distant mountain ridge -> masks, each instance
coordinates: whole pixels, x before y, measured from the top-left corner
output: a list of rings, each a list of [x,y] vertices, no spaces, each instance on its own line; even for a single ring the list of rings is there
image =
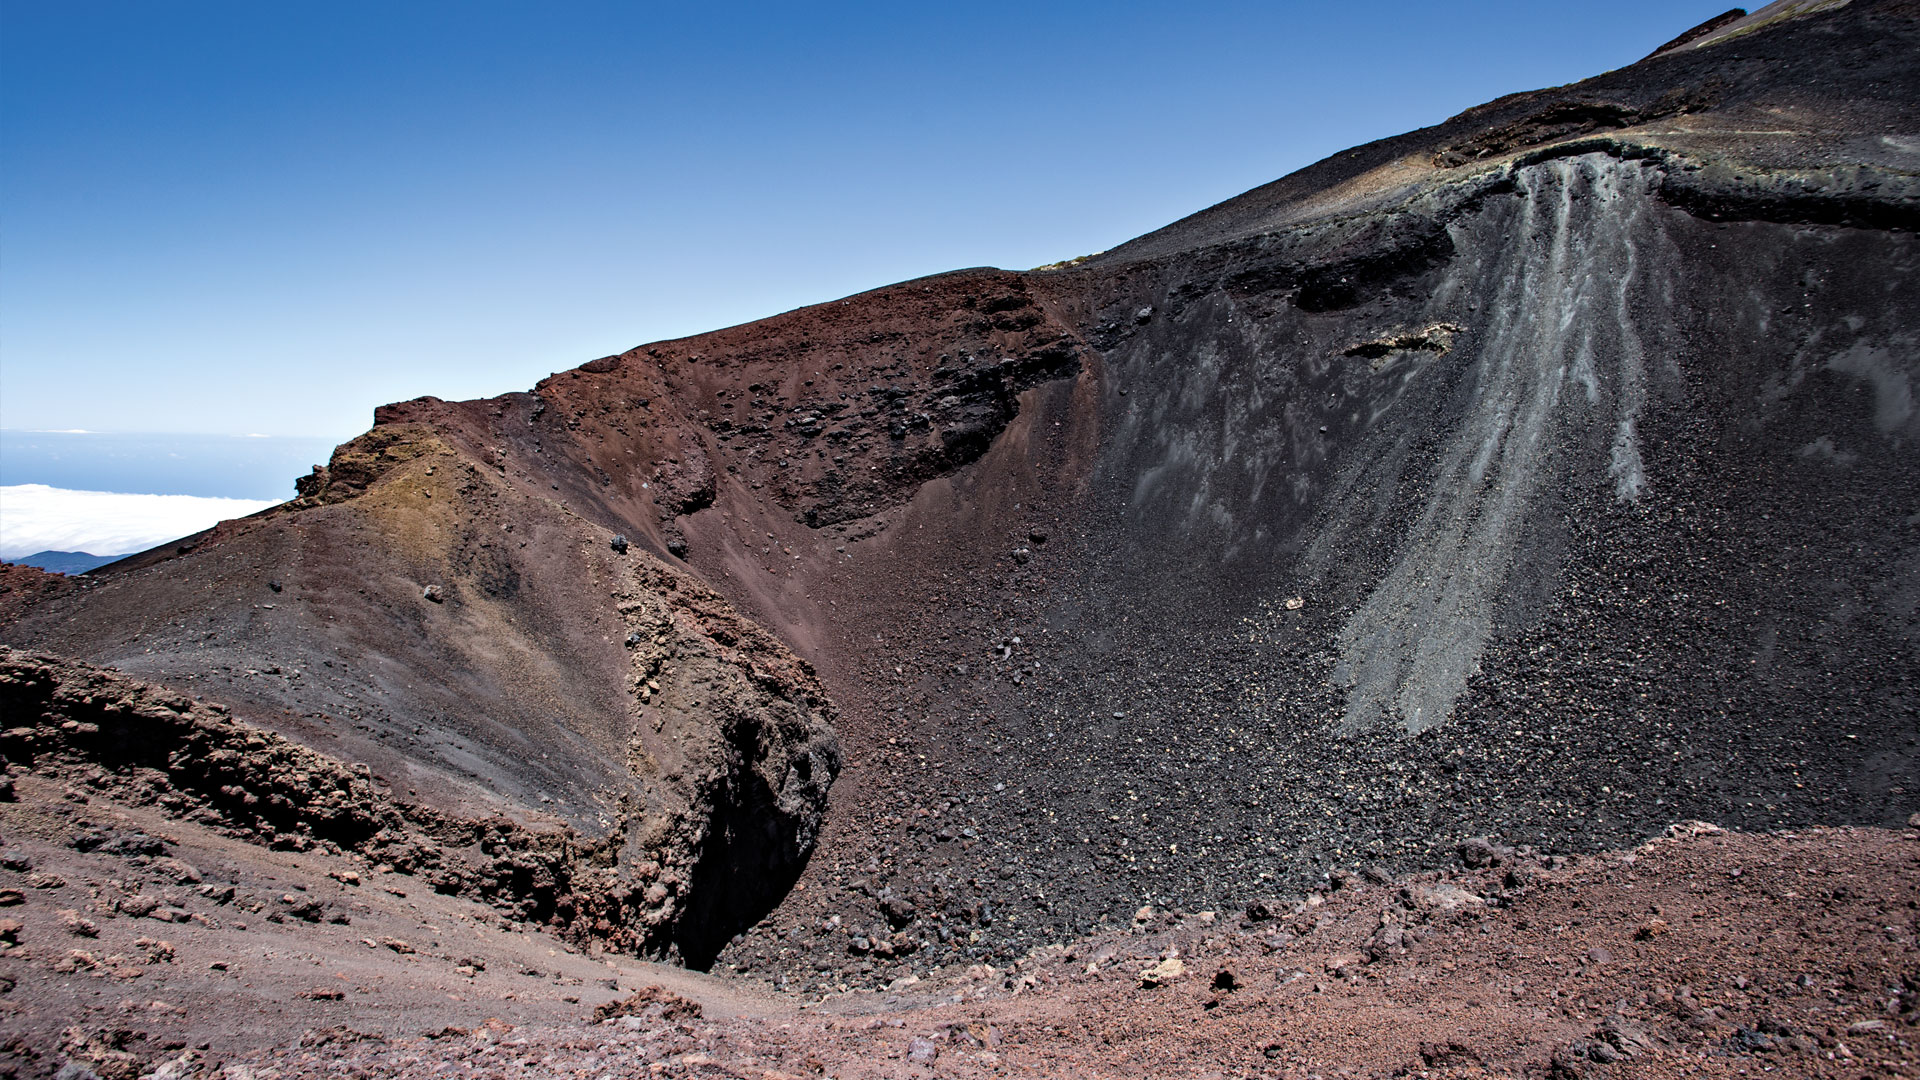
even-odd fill
[[[77,575],[125,558],[125,554],[98,555],[86,552],[80,552],[45,550],[14,560],[17,564],[31,566],[54,573]]]

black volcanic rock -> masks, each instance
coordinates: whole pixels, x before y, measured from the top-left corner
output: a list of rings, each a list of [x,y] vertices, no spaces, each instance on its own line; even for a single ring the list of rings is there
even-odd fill
[[[103,570],[86,591],[35,591],[0,635],[227,700],[291,740],[416,779],[422,802],[453,808],[548,806],[587,837],[612,835],[630,803],[670,784],[705,809],[741,868],[775,854],[808,885],[718,959],[815,985],[886,980],[928,963],[1003,957],[1151,907],[1226,910],[1366,867],[1444,866],[1464,839],[1552,853],[1630,843],[1685,817],[1750,827],[1906,820],[1920,768],[1920,450],[1920,251],[1920,16],[1910,1],[1856,0],[1792,18],[1770,7],[1586,83],[1508,96],[1421,131],[1353,149],[1093,258],[1027,274],[968,269],[602,359],[497,400],[391,404],[286,506]],[[662,644],[687,619],[714,649],[773,634],[819,672],[816,692],[754,660],[717,674]],[[846,752],[846,778],[817,839],[781,792],[818,806],[833,772],[817,725],[831,714]],[[719,737],[760,786],[675,766],[676,748]],[[779,705],[752,712],[789,750],[739,735],[739,694],[772,686]],[[751,922],[748,903],[708,929]]]

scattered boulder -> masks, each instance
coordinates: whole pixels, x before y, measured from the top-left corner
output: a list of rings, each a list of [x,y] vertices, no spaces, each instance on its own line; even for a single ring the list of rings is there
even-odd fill
[[[99,966],[99,962],[89,951],[75,949],[69,951],[59,960],[52,965],[54,971],[60,973],[72,973],[91,970]]]
[[[882,898],[879,905],[882,914],[894,929],[898,929],[912,922],[917,913],[916,906],[910,901],[902,897],[887,895]]]
[[[88,1071],[99,1080],[133,1080],[144,1071],[146,1059],[128,1048],[146,1038],[145,1034],[126,1029],[103,1029],[90,1032],[78,1026],[66,1029],[59,1048],[75,1063],[83,1064]]]
[[[200,884],[204,878],[198,869],[179,859],[169,857],[156,860],[150,867],[158,875],[175,884],[185,885]]]
[[[1179,957],[1169,957],[1138,973],[1141,987],[1152,988],[1162,986],[1185,975],[1185,964]]]
[[[1890,1024],[1884,1019],[1870,1019],[1852,1022],[1846,1028],[1847,1034],[1858,1035],[1864,1035],[1887,1031]]]
[[[1340,977],[1352,976],[1369,961],[1369,957],[1362,953],[1349,950],[1332,953],[1325,959],[1323,967],[1328,974]]]
[[[1616,1014],[1608,1017],[1594,1035],[1595,1039],[1611,1047],[1620,1057],[1629,1058],[1644,1056],[1654,1052],[1659,1048],[1661,1041],[1651,1028]]]
[[[69,846],[84,853],[95,853],[130,858],[144,856],[151,857],[166,856],[169,850],[169,842],[140,832],[107,832],[99,830],[85,830],[69,840]]]
[[[1480,1055],[1469,1045],[1456,1040],[1444,1042],[1422,1042],[1417,1050],[1422,1063],[1428,1069],[1462,1069],[1484,1067],[1484,1062]]]
[[[318,923],[326,912],[325,904],[314,898],[289,893],[281,895],[279,902],[285,910],[285,914],[309,923]]]
[[[603,1003],[595,1008],[593,1018],[595,1022],[603,1022],[614,1018],[631,1016],[667,1024],[701,1018],[704,1008],[697,1002],[668,991],[656,984],[641,988],[623,999]]]
[[[1471,869],[1481,869],[1496,866],[1511,860],[1514,854],[1513,849],[1495,844],[1490,838],[1483,836],[1476,836],[1463,841],[1458,845],[1457,852],[1463,864]]]
[[[949,1041],[954,1044],[976,1049],[994,1049],[999,1047],[1004,1039],[999,1027],[975,1021],[950,1024],[944,1029]]]
[[[135,894],[119,898],[114,902],[113,910],[120,914],[135,918],[146,917],[162,906],[162,900],[158,897],[142,894]]]
[[[1444,913],[1484,906],[1488,903],[1486,898],[1467,890],[1456,883],[1444,881],[1433,885],[1418,885],[1411,888],[1409,898],[1416,907],[1434,909]]]

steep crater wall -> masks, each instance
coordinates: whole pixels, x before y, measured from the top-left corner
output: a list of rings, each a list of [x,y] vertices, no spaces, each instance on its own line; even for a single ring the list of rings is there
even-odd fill
[[[1668,194],[1718,182],[1665,156],[1587,147],[1421,190],[1409,202],[1157,261],[1062,272],[1045,279],[1101,353],[1092,411],[1052,414],[1099,431],[1082,494],[1034,498],[996,523],[1050,522],[1045,543],[1018,544],[1025,560],[940,573],[918,536],[959,517],[943,498],[913,508],[867,578],[927,603],[864,614],[865,686],[886,712],[888,740],[862,752],[890,783],[849,829],[876,835],[829,868],[847,891],[818,898],[819,909],[918,913],[870,941],[914,937],[936,956],[995,957],[1127,915],[1142,902],[1205,910],[1371,864],[1433,865],[1461,838],[1488,833],[1555,851],[1623,844],[1684,816],[1762,829],[1836,820],[1897,824],[1910,812],[1917,756],[1916,464],[1908,396],[1920,370],[1914,234],[1794,202],[1857,192],[1809,185],[1744,220]],[[1328,265],[1351,270],[1339,305],[1312,291]],[[751,941],[734,955],[752,966],[774,955]],[[1905,197],[1897,176],[1881,188],[1893,215]]]

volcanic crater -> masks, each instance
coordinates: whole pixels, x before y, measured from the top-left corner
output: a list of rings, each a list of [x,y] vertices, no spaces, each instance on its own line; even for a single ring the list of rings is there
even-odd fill
[[[499,399],[392,403],[279,506],[70,579],[9,566],[0,580],[5,835],[94,859],[100,883],[65,907],[114,914],[125,859],[147,872],[183,844],[232,863],[242,890],[325,865],[370,881],[413,881],[486,939],[555,941],[552,986],[609,957],[622,991],[644,972],[745,1016],[778,992],[821,1008],[899,1009],[909,986],[967,970],[1004,998],[1037,988],[976,973],[1099,956],[1097,943],[1165,932],[1163,963],[1233,922],[1250,950],[1270,912],[1302,911],[1289,940],[1314,932],[1313,907],[1333,893],[1479,870],[1473,904],[1522,905],[1531,874],[1569,874],[1694,820],[1753,835],[1724,841],[1741,858],[1796,831],[1845,827],[1895,925],[1854,963],[1920,976],[1911,927],[1913,846],[1894,839],[1920,804],[1920,67],[1920,5],[1860,0],[1730,14],[1631,66],[1574,85],[1508,96],[1426,129],[1356,148],[1099,255],[1029,272],[965,269],[589,362]],[[130,1043],[54,1037],[103,1004],[52,992],[7,1014],[22,1071],[76,1060],[106,1076]],[[1418,1050],[1426,1069],[1589,1069],[1639,1036],[1570,1057],[1565,1046]],[[12,997],[89,974],[44,944],[0,954]],[[921,1068],[963,1042],[986,1072],[1017,1058],[987,1026],[901,1063]],[[1309,984],[1403,956],[1416,939],[1368,937]],[[1310,1069],[1284,1039],[1226,1054],[1246,1074]],[[203,1042],[252,1052],[285,1043],[202,1020]],[[171,818],[195,838],[112,849]],[[638,960],[673,962],[729,980],[674,982]],[[1148,1057],[1095,1058],[1081,1065],[1122,1075]],[[659,993],[628,1011],[680,1023]],[[399,935],[412,912],[359,913]],[[1367,908],[1371,936],[1407,917]],[[1802,1063],[1839,1061],[1809,1035]]]

